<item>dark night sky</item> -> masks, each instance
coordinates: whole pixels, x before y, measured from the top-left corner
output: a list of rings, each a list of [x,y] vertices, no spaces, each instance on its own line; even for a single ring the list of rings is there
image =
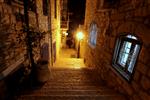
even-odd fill
[[[72,30],[72,31],[76,29],[77,28],[79,24],[83,24],[84,22],[85,8],[85,1],[87,0],[68,0],[68,4],[69,12],[73,13],[70,17],[70,22],[71,20],[70,25],[70,30]]]

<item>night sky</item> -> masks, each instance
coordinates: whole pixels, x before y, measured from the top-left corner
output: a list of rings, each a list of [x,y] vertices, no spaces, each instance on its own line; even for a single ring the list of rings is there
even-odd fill
[[[69,12],[73,13],[70,17],[70,31],[75,31],[79,25],[80,24],[84,24],[84,20],[85,10],[85,1],[87,0],[68,0],[68,6]]]

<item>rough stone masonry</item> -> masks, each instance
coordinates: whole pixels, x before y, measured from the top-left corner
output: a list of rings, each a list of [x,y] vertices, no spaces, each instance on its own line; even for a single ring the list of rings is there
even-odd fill
[[[113,5],[111,5],[106,8],[98,8],[101,4],[97,2],[100,0],[86,0],[86,5],[85,24],[84,24],[86,32],[86,37],[88,37],[84,40],[88,40],[89,34],[89,27],[92,21],[96,22],[96,23],[98,27],[97,39],[97,43],[95,48],[92,48],[86,41],[84,45],[86,46],[85,52],[86,56],[84,56],[86,64],[90,67],[94,67],[100,75],[94,77],[99,77],[106,81],[109,86],[120,92],[124,94],[131,100],[149,100],[150,98],[150,62],[149,64],[150,58],[150,26],[150,0],[116,0],[117,2]],[[130,83],[123,79],[112,67],[112,60],[117,36],[124,32],[136,34],[142,41],[142,48],[139,55],[137,62],[135,66],[135,73],[133,74],[133,78]],[[104,0],[104,5],[106,1]]]

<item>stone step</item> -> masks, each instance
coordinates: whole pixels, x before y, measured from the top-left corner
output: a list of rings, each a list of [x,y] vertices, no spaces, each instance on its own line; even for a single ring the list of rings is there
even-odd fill
[[[96,84],[92,83],[85,83],[87,84],[83,83],[66,83],[60,84],[62,83],[57,83],[53,82],[55,83],[48,83],[42,86],[42,88],[73,88],[77,89],[75,88],[80,89],[85,88],[83,89],[87,88],[91,89],[89,88],[93,89],[91,88],[96,89],[105,89],[108,87],[101,85],[98,84],[94,83]]]
[[[90,86],[84,85],[86,86],[82,85],[78,86],[80,85],[77,86],[73,85],[63,85],[65,86],[61,85],[53,86],[54,85],[50,85],[48,86],[44,86],[41,88],[46,89],[50,89],[61,90],[66,89],[79,90],[83,90],[81,89],[86,90],[98,90],[96,89],[101,90],[110,90],[106,87],[99,86],[99,87],[94,86]]]
[[[66,78],[62,79],[63,78],[59,79],[55,78],[57,79],[52,79],[48,81],[51,82],[76,82],[74,83],[79,82],[90,82],[94,83],[95,82],[96,84],[97,80],[84,79],[80,78],[68,78],[64,79]],[[103,82],[102,81],[102,83],[103,83]]]
[[[93,76],[87,77],[89,76],[77,75],[73,75],[75,76],[71,75],[70,76],[68,75],[63,75],[57,76],[51,75],[53,76],[49,78],[52,79],[59,79],[60,77],[64,79],[71,79],[69,78],[74,79],[89,79]]]
[[[63,88],[61,87],[68,88],[74,88],[72,87],[77,88],[82,88],[80,87],[86,88],[84,87],[90,88],[90,87],[95,89],[96,87],[96,89],[103,88],[108,88],[104,85],[103,85],[95,83],[81,83],[83,82],[79,83],[61,83],[63,84],[59,83],[54,83],[56,82],[52,83],[48,83],[42,86],[42,88],[49,88],[54,87],[59,88],[57,87]]]
[[[90,70],[86,69],[75,70],[73,69],[54,69],[50,71],[53,73],[51,74],[56,74],[60,73],[65,74],[90,74],[94,72],[96,70],[92,70],[88,69]]]
[[[66,96],[59,95],[55,96],[57,95],[53,96],[24,96],[26,95],[19,97],[20,98],[16,100],[124,100],[126,99],[121,96],[106,96],[100,95],[102,96],[97,95],[93,96],[85,95],[72,95],[68,96],[64,95]]]
[[[28,95],[37,96],[51,96],[49,95],[53,96],[62,95],[62,96],[69,95],[67,96],[72,95],[86,95],[93,96],[97,95],[110,96],[118,95],[116,92],[108,90],[55,90],[44,89],[40,90],[37,90],[29,92],[27,92]]]
[[[92,70],[88,70],[82,69],[78,70],[58,69],[53,69],[52,72],[50,79],[41,87],[38,87],[30,90],[26,90],[20,93],[22,95],[16,98],[19,98],[15,100],[125,100],[123,96],[106,87],[103,81],[99,81],[94,78],[96,78],[94,74],[95,74]]]
[[[56,80],[54,81],[53,79],[52,83],[57,83],[55,82],[62,83],[74,83],[81,84],[79,83],[83,84],[81,83],[87,84],[99,84],[94,81],[86,80],[81,81],[83,80],[78,80],[74,79],[70,80],[65,80],[61,79],[63,80]],[[92,82],[93,83],[91,83],[91,82]]]
[[[81,75],[77,74],[79,75],[58,75],[60,76],[56,75],[52,75],[50,79],[59,79],[60,77],[66,79],[71,78],[76,79],[80,78],[81,79],[90,79],[86,76]],[[91,77],[91,76],[90,75],[90,77]]]

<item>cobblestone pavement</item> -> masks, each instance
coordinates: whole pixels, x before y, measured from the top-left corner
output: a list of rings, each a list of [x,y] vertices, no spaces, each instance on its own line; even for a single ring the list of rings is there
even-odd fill
[[[97,80],[97,76],[94,70],[86,68],[84,64],[82,59],[72,58],[60,58],[51,69],[51,74],[48,81],[43,85],[34,89],[27,90],[20,93],[21,95],[17,97],[17,100],[125,100],[125,99],[122,95],[117,93],[110,89],[106,87],[104,82],[103,81],[99,81]]]

